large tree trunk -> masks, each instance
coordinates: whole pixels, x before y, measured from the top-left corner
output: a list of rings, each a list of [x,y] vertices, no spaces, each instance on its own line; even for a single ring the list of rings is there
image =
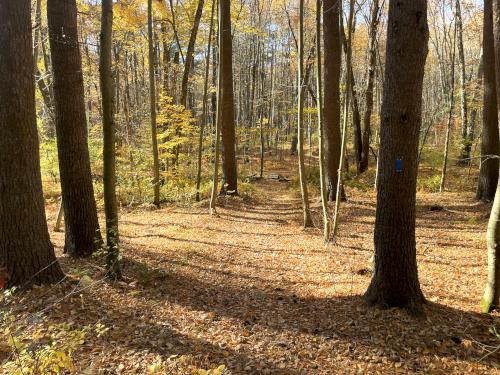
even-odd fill
[[[366,171],[368,169],[369,157],[370,136],[371,132],[371,117],[373,109],[373,95],[376,64],[377,44],[377,31],[379,20],[379,13],[380,9],[379,4],[379,0],[373,0],[371,11],[371,16],[369,32],[369,58],[368,69],[367,86],[365,94],[365,104],[366,106],[363,119],[362,140],[361,144],[362,146],[360,163],[359,164],[359,173]]]
[[[485,313],[500,308],[500,179],[499,179],[488,225],[487,234],[488,260],[488,272],[486,288],[481,303],[481,308]],[[495,68],[496,82],[497,108],[500,108],[499,104],[500,100],[500,0],[493,0],[493,32],[494,46]],[[485,14],[487,11],[487,5],[485,2]]]
[[[491,157],[490,155],[499,155],[499,138],[496,85],[495,64],[495,57],[493,31],[492,0],[485,0],[484,5],[483,40],[483,80],[484,84],[483,88],[484,92],[483,101],[483,126],[481,142],[481,164],[476,198],[485,201],[490,201],[494,198],[499,175],[499,163],[498,158]]]
[[[111,60],[112,40],[113,10],[113,0],[102,0],[101,30],[100,37],[100,56],[99,65],[103,120],[103,173],[104,199],[106,223],[107,273],[108,277],[113,278],[121,278],[121,272],[119,260],[119,247],[118,214],[116,191],[115,125],[114,112],[114,89]]]
[[[234,110],[233,76],[232,69],[232,42],[231,25],[230,0],[220,0],[219,29],[221,44],[220,46],[221,64],[219,68],[221,71],[221,84],[222,88],[221,99],[221,129],[222,151],[222,160],[223,180],[221,188],[221,194],[237,195],[237,173]]]
[[[8,275],[7,287],[36,283],[57,282],[64,276],[56,259],[49,235],[45,216],[39,158],[39,143],[36,123],[35,104],[34,68],[32,50],[31,13],[30,0],[1,0],[0,6],[0,173],[0,267],[5,267]]]
[[[88,256],[101,245],[101,238],[92,182],[90,162],[87,139],[87,129],[81,56],[78,41],[76,0],[47,0],[47,11],[54,83],[54,93],[56,116],[56,128],[65,228],[65,251],[73,256]]]
[[[198,0],[198,4],[197,9],[195,14],[187,49],[186,56],[186,61],[185,61],[181,87],[181,105],[187,108],[188,85],[189,81],[190,70],[194,60],[194,51],[197,34],[203,10],[204,0]]]
[[[415,216],[418,142],[421,123],[422,92],[425,63],[428,49],[427,0],[402,1],[390,0],[389,6],[384,93],[381,114],[381,139],[379,156],[380,160],[374,241],[375,247],[375,267],[371,283],[365,295],[368,304],[395,307],[404,307],[415,313],[422,312],[422,304],[425,300],[420,288],[416,261]]]
[[[324,154],[326,183],[328,192],[328,198],[331,202],[335,200],[336,194],[341,147],[340,122],[340,91],[341,59],[340,12],[339,0],[324,0],[323,8],[324,50],[324,112],[323,116],[324,126],[324,138],[325,150]]]

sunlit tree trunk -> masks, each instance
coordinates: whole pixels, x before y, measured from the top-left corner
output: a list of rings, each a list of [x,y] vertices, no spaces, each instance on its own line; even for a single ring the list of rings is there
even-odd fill
[[[390,0],[388,17],[384,93],[381,115],[380,148],[379,156],[380,160],[374,241],[375,249],[375,263],[373,276],[365,297],[368,304],[389,307],[404,307],[417,314],[422,312],[422,304],[425,300],[420,288],[417,269],[415,231],[415,214],[417,171],[417,158],[421,118],[423,81],[429,31],[427,23],[427,0],[402,1]]]

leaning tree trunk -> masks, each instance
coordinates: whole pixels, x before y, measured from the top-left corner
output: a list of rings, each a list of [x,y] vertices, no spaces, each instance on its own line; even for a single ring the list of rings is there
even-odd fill
[[[334,201],[336,196],[337,183],[341,149],[340,118],[340,87],[341,65],[341,54],[340,17],[340,5],[338,0],[324,0],[323,9],[323,25],[324,33],[323,37],[324,45],[324,111],[323,115],[324,129],[324,138],[325,150],[324,154],[325,170],[325,175],[329,201]]]
[[[184,69],[181,86],[181,105],[187,108],[188,87],[190,71],[192,65],[194,60],[194,50],[199,26],[203,10],[204,0],[198,0],[198,4],[194,18],[193,25],[190,36],[187,49],[186,56],[186,60],[184,65]]]
[[[493,31],[492,0],[485,0],[484,5],[483,40],[483,80],[484,84],[483,88],[484,92],[483,101],[483,127],[481,141],[481,164],[476,198],[485,201],[490,201],[494,198],[499,175],[499,159],[491,156],[499,156],[499,138],[496,85],[495,64],[495,57]]]
[[[219,49],[221,65],[221,83],[222,87],[221,100],[221,129],[222,151],[222,160],[223,180],[221,188],[221,194],[237,195],[237,178],[236,145],[234,111],[233,76],[232,69],[232,42],[230,4],[230,0],[220,0],[219,22],[220,43]]]
[[[81,56],[78,41],[76,0],[47,0],[47,13],[49,30],[50,48],[52,60],[58,154],[65,228],[65,244],[64,251],[73,256],[88,256],[101,245],[101,239],[93,188],[87,138],[87,129]]]
[[[39,158],[39,145],[36,121],[35,104],[34,68],[32,51],[31,10],[29,0],[1,0],[0,5],[0,78],[0,236],[0,267],[5,267],[8,274],[7,287],[39,283],[57,282],[64,276],[55,257],[54,250],[50,240],[45,216]]]
[[[118,213],[116,191],[116,166],[115,143],[114,97],[114,88],[111,59],[112,41],[113,7],[113,0],[101,0],[102,8],[100,42],[100,55],[99,66],[103,120],[103,173],[104,199],[106,223],[107,273],[108,277],[115,279],[121,278],[121,270],[119,260],[119,244],[118,221]]]
[[[425,300],[419,284],[416,256],[415,225],[415,215],[418,141],[421,124],[422,92],[425,63],[428,49],[427,0],[404,1],[390,0],[388,20],[384,92],[381,113],[381,124],[379,160],[380,166],[378,185],[376,218],[374,239],[375,249],[375,264],[373,276],[365,297],[368,304],[395,307],[404,307],[415,313],[422,313],[422,304]]]
[[[488,225],[487,234],[488,260],[488,274],[486,288],[481,303],[481,307],[484,312],[489,312],[500,307],[500,185],[500,179],[499,179]],[[493,18],[493,30],[496,82],[497,106],[499,109],[500,95],[500,0],[492,0]],[[485,4],[485,14],[487,11],[487,4]]]

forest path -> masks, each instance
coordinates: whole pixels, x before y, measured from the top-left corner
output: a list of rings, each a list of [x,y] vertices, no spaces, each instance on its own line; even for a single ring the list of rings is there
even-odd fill
[[[375,204],[374,192],[348,191],[349,201],[342,206],[338,246],[325,247],[319,228],[304,230],[299,223],[302,216],[299,196],[291,187],[293,183],[264,178],[253,183],[255,199],[221,198],[217,216],[211,217],[205,207],[168,206],[158,210],[121,212],[120,225],[125,282],[103,283],[82,292],[82,299],[70,300],[65,308],[72,309],[75,321],[81,324],[92,324],[99,320],[112,329],[100,338],[90,338],[78,353],[79,368],[91,373],[145,373],[149,364],[160,363],[172,374],[190,374],[197,368],[208,368],[223,364],[235,374],[270,374],[400,373],[499,373],[500,355],[496,353],[477,363],[487,353],[479,343],[499,344],[486,330],[494,324],[500,326],[499,315],[487,316],[479,314],[478,303],[484,285],[486,266],[484,235],[486,206],[474,202],[468,194],[419,195],[417,239],[420,276],[423,290],[430,302],[426,307],[427,319],[415,320],[403,311],[366,308],[362,296],[370,280],[370,263]],[[68,274],[87,272],[95,281],[103,278],[97,261],[73,260],[61,257]],[[293,170],[271,164],[271,173],[290,177]],[[51,233],[60,253],[64,237],[59,233]],[[319,202],[313,199],[314,222],[319,223]],[[429,211],[429,206],[438,202],[446,208],[442,211]]]

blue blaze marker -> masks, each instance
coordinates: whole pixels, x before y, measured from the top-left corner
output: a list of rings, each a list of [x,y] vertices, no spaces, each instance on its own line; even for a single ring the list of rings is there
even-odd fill
[[[396,160],[395,166],[396,170],[397,173],[401,173],[403,168],[403,160],[401,158],[399,158],[397,159]]]

